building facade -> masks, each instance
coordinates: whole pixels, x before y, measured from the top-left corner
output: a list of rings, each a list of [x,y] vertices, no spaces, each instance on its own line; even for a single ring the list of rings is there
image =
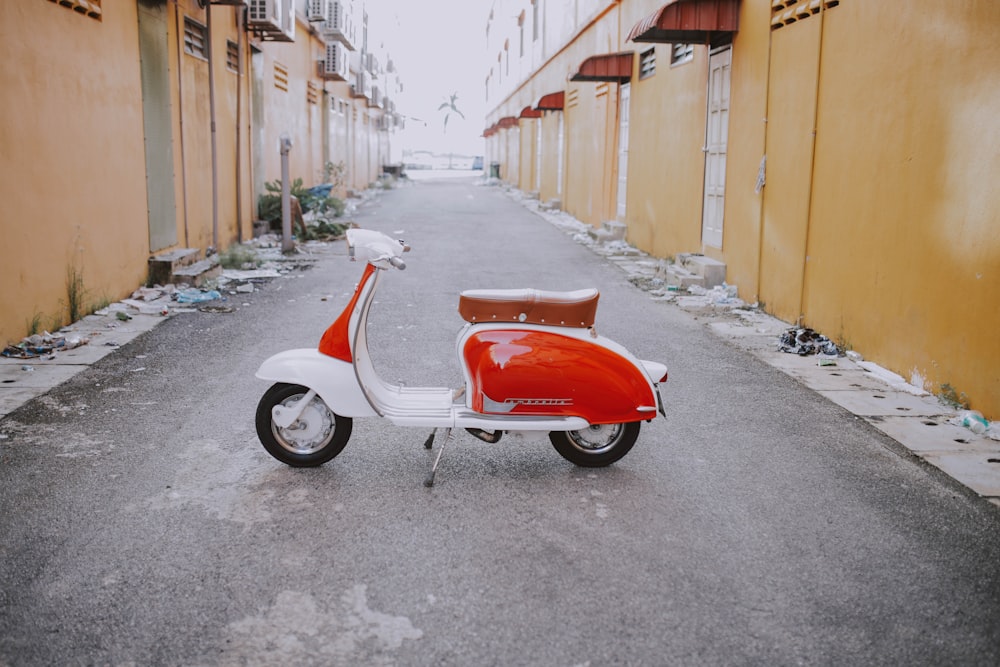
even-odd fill
[[[1000,96],[999,4],[974,0],[885,2],[853,0],[495,0],[487,28],[487,156],[507,183],[560,202],[563,209],[586,223],[624,222],[630,243],[660,258],[695,251],[725,263],[728,283],[738,285],[740,296],[783,320],[812,327],[931,392],[964,400],[996,419],[1000,417],[1000,310],[1000,192],[990,185],[1000,158],[1000,122],[993,111]]]
[[[390,160],[392,140],[402,121],[394,106],[400,81],[384,48],[367,49],[368,22],[363,0],[21,0],[0,4],[0,191],[6,204],[3,214],[4,243],[0,245],[0,337],[6,345],[34,331],[53,330],[105,304],[122,298],[147,281],[149,257],[185,247],[213,253],[250,237],[264,183],[281,179],[280,137],[291,138],[290,175],[310,187],[338,176],[340,196],[374,183]]]

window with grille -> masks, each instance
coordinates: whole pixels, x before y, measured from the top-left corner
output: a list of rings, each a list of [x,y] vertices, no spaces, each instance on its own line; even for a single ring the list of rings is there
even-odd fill
[[[639,71],[639,79],[641,80],[654,75],[656,67],[656,55],[655,48],[651,48],[640,54]]]
[[[319,87],[312,81],[310,79],[307,83],[306,96],[307,100],[307,104],[317,105],[319,103],[320,93]]]
[[[184,51],[188,54],[206,60],[208,59],[207,32],[206,26],[186,16],[184,22]]]
[[[533,19],[532,22],[532,37],[533,41],[537,41],[540,33],[539,10],[541,0],[532,0]]]
[[[235,73],[239,73],[240,71],[238,51],[239,51],[237,43],[227,39],[226,64],[228,69]]]
[[[771,26],[772,31],[806,19],[819,13],[825,9],[830,9],[839,5],[841,0],[773,0]]]
[[[68,0],[58,0],[59,5],[73,10],[79,14],[102,21],[102,0],[74,0],[71,2]],[[57,0],[50,0],[55,3]]]
[[[678,65],[691,61],[693,58],[693,44],[688,43],[686,44],[672,44],[671,61],[671,66]]]

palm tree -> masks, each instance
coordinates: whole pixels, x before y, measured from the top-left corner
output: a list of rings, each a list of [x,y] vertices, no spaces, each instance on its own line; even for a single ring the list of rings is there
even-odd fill
[[[463,113],[457,108],[456,101],[458,97],[457,90],[455,93],[451,94],[449,100],[442,102],[437,111],[445,111],[443,123],[443,133],[447,133],[447,125],[452,113],[456,114],[464,120],[465,118]],[[452,167],[452,153],[449,153],[449,171]]]
[[[456,101],[458,97],[457,91],[451,95],[449,100],[444,102],[439,106],[438,111],[447,110],[445,113],[443,123],[443,132],[447,132],[447,125],[452,112],[454,112],[464,120],[465,118],[463,113],[457,108]]]

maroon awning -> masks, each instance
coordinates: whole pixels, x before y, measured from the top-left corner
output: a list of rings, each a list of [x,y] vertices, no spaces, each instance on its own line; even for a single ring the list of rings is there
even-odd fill
[[[542,117],[542,112],[533,108],[532,106],[527,106],[519,113],[519,118],[525,119],[523,118],[533,119]]]
[[[593,56],[584,60],[575,74],[570,77],[570,81],[603,81],[625,83],[631,79],[634,51],[617,53]]]
[[[516,127],[518,126],[518,118],[513,116],[508,116],[500,119],[497,124],[497,127],[501,129],[506,129]]]
[[[674,43],[708,43],[713,33],[733,33],[738,30],[739,8],[740,0],[671,0],[645,18],[634,25],[626,41]]]
[[[542,111],[560,111],[564,109],[565,97],[565,90],[544,95],[533,105],[535,110]]]

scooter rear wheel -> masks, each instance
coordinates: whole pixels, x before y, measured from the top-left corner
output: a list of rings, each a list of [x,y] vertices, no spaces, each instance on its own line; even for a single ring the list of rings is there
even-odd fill
[[[612,464],[626,455],[636,442],[640,428],[640,422],[630,422],[628,423],[593,425],[583,430],[562,432],[549,432],[549,438],[556,451],[567,460],[580,467],[602,467]]]
[[[308,393],[308,388],[295,384],[277,383],[269,388],[259,402],[256,414],[256,427],[259,438],[264,447],[273,457],[286,464],[295,467],[312,467],[321,465],[337,456],[346,445],[352,430],[352,419],[334,414],[320,397],[316,396],[306,405],[298,419],[289,427],[283,428],[274,423],[271,409],[279,405],[292,405]]]

